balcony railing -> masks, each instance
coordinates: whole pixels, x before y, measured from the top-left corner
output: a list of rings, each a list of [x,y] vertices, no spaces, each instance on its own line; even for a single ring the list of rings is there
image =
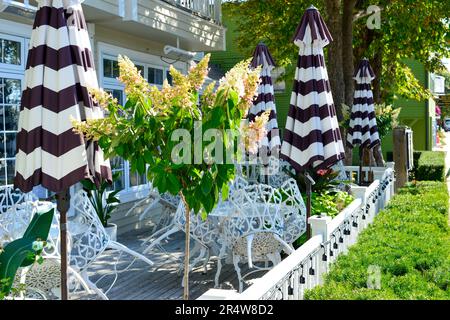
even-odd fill
[[[0,12],[3,11],[9,7],[14,9],[17,10],[31,11],[32,12],[37,10],[37,5],[38,5],[36,0],[18,0],[20,1],[12,0],[0,0]]]
[[[222,14],[221,10],[222,0],[161,0],[163,1],[177,7],[177,8],[181,9],[205,19],[213,21],[218,24],[221,24],[222,18]]]

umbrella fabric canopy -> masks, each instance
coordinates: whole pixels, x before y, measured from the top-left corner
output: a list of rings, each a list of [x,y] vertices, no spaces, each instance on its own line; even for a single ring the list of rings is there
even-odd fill
[[[263,113],[270,110],[269,121],[266,126],[267,131],[267,135],[261,142],[261,147],[267,148],[268,154],[278,154],[281,146],[277,118],[277,114],[274,96],[274,89],[271,74],[271,72],[275,66],[274,61],[266,45],[260,42],[257,46],[254,52],[253,59],[251,63],[251,67],[256,68],[261,65],[262,67],[260,78],[261,81],[258,90],[258,95],[253,102],[253,107],[250,108],[248,116],[249,121],[254,121],[256,117],[261,115]]]
[[[60,214],[61,232],[61,288],[63,300],[68,298],[67,285],[67,242],[66,232],[67,213],[70,204],[68,188],[86,177],[98,183],[100,179],[112,180],[111,170],[108,160],[104,160],[103,154],[97,143],[87,141],[80,135],[73,132],[72,119],[83,121],[89,119],[101,118],[104,112],[94,104],[87,90],[98,86],[89,36],[81,5],[84,0],[40,0],[31,37],[25,80],[26,87],[22,96],[17,145],[15,186],[26,192],[31,191],[34,186],[41,185],[49,190],[57,193],[58,204],[57,208]]]
[[[102,110],[94,104],[88,92],[88,88],[98,86],[89,36],[81,5],[82,0],[40,0],[31,37],[25,80],[26,87],[22,96],[17,145],[15,186],[26,192],[31,191],[34,186],[41,185],[51,191],[59,192],[86,178],[97,180],[103,178],[111,180],[111,172],[108,160],[104,160],[102,151],[96,143],[85,141],[82,136],[73,132],[71,119],[82,120],[104,117]]]
[[[347,145],[351,148],[358,145],[362,148],[372,149],[373,148],[381,143],[379,136],[374,108],[373,94],[371,88],[371,83],[375,77],[374,73],[367,59],[363,59],[355,72],[354,79],[356,80],[356,84],[353,107],[352,106],[351,118],[347,138]]]
[[[281,156],[290,163],[298,172],[310,168],[328,168],[345,158],[345,154],[342,141],[324,58],[323,48],[331,42],[332,38],[319,12],[312,6],[304,14],[294,37],[294,42],[299,48],[299,57],[295,75],[295,79],[281,152]]]

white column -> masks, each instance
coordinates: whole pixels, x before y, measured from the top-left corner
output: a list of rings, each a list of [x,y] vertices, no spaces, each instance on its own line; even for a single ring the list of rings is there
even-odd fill
[[[328,225],[332,220],[332,218],[328,216],[313,216],[309,218],[308,223],[310,224],[311,228],[311,237],[313,237],[317,235],[322,235],[323,239],[323,242],[327,241],[329,236],[328,231]]]

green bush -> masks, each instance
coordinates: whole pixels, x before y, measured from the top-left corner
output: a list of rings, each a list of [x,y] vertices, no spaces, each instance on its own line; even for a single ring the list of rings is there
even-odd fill
[[[450,299],[450,229],[448,225],[448,206],[449,198],[446,185],[440,182],[419,182],[402,189],[391,202],[388,208],[380,213],[375,219],[373,224],[361,233],[356,244],[348,250],[348,254],[340,256],[332,266],[330,271],[325,277],[324,285],[307,291],[305,298],[310,300],[317,299],[324,300],[343,299],[347,300],[360,299],[415,299],[419,300]],[[370,266],[377,266],[381,273],[381,290],[369,289],[367,285]]]
[[[445,181],[445,153],[440,151],[422,151],[420,157],[417,162],[417,168],[415,171],[415,179],[421,181]]]

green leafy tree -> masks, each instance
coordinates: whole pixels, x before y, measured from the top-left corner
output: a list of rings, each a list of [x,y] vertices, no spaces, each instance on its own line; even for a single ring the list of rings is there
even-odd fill
[[[405,0],[399,1],[377,0],[317,0],[313,1],[275,0],[270,1],[248,0],[228,3],[224,5],[224,13],[233,16],[233,21],[238,24],[239,35],[237,41],[239,46],[244,53],[248,54],[258,41],[264,41],[269,47],[278,64],[286,68],[286,76],[292,78],[298,50],[292,42],[292,37],[304,11],[312,4],[317,7],[325,18],[334,40],[327,48],[328,55],[327,64],[334,99],[339,119],[342,120],[341,104],[352,105],[354,82],[352,78],[355,63],[363,57],[369,58],[377,76],[374,85],[374,95],[377,102],[392,103],[396,95],[421,100],[429,97],[429,93],[414,77],[410,69],[404,63],[405,58],[413,58],[424,64],[428,71],[433,72],[442,67],[441,59],[449,54],[449,27],[447,14],[450,10],[450,2],[437,0]],[[379,7],[380,28],[368,28],[367,21],[378,14],[367,10],[372,5]]]
[[[173,79],[173,87],[165,82],[161,90],[154,86],[150,86],[128,58],[119,57],[120,75],[119,80],[124,83],[128,101],[123,107],[103,91],[91,91],[95,100],[110,111],[108,118],[75,124],[76,130],[84,134],[90,139],[98,140],[100,145],[108,157],[119,156],[131,162],[131,168],[141,174],[147,173],[148,178],[161,194],[167,192],[180,196],[186,210],[186,233],[184,298],[188,299],[189,244],[190,212],[201,213],[205,216],[211,212],[218,202],[220,195],[227,198],[229,182],[234,178],[235,168],[234,161],[238,161],[243,149],[254,151],[265,132],[265,125],[268,119],[268,114],[264,114],[253,122],[243,126],[242,121],[246,116],[258,89],[260,68],[249,70],[249,61],[244,61],[228,72],[217,88],[214,82],[207,86],[199,96],[208,72],[209,54],[197,66],[191,69],[188,75],[183,75],[172,67],[170,71]],[[221,154],[228,158],[220,161]],[[207,137],[208,133],[215,134]]]

